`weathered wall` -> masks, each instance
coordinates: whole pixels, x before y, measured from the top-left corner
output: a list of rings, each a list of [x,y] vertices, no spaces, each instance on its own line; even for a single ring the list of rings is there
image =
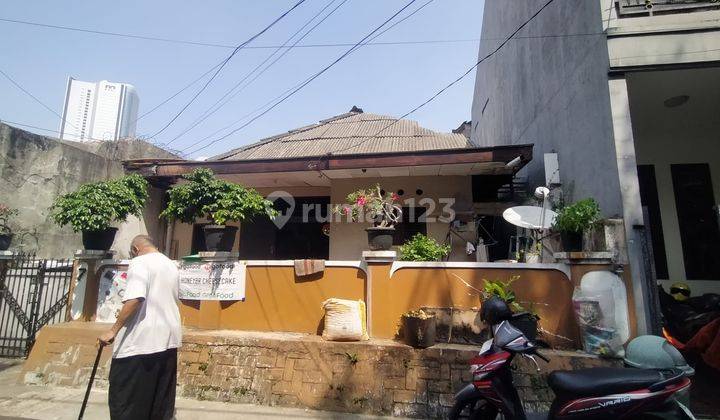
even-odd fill
[[[120,160],[153,155],[159,150],[153,145],[142,146],[138,141],[117,146],[113,153],[116,158],[110,159],[86,150],[79,143],[65,142],[27,132],[4,124],[0,125],[0,202],[20,211],[12,226],[16,234],[10,249],[38,252],[40,257],[69,257],[77,249],[82,248],[80,236],[68,228],[58,228],[49,217],[49,209],[57,196],[74,190],[83,184],[118,177],[124,174]],[[122,226],[113,248],[120,251],[120,256],[126,256],[130,238],[139,232],[159,236],[162,232],[155,213],[161,204],[162,192],[152,189],[145,216],[139,219],[132,217]]]
[[[324,328],[322,302],[330,297],[366,301],[368,327],[372,338],[392,339],[397,337],[401,315],[408,311],[423,308],[452,308],[477,311],[480,305],[479,291],[483,288],[484,280],[507,280],[514,276],[520,276],[513,286],[518,301],[541,316],[540,326],[550,333],[542,338],[554,346],[562,348],[579,348],[578,333],[571,301],[574,286],[562,265],[548,265],[543,268],[514,264],[510,267],[490,264],[482,267],[444,267],[438,262],[435,267],[404,267],[391,274],[391,264],[369,264],[368,273],[351,265],[327,267],[324,272],[313,276],[297,277],[291,262],[277,261],[271,266],[247,266],[245,301],[228,302],[210,301],[181,301],[181,315],[185,326],[209,329],[221,329],[320,334]],[[478,329],[485,328],[479,317],[475,317],[469,326]]]
[[[468,362],[477,352],[477,346],[439,345],[421,351],[388,340],[354,343],[325,342],[318,337],[290,334],[253,333],[232,331],[203,331],[185,330],[182,347],[179,353],[178,394],[193,398],[257,404],[298,406],[318,409],[428,418],[445,418],[455,393],[470,380]],[[68,323],[44,327],[39,334],[35,345],[24,366],[21,382],[81,387],[87,382],[97,350],[95,346],[96,336],[109,325],[96,323]],[[619,363],[573,352],[545,351],[552,363],[540,363],[542,371],[539,375],[532,364],[516,358],[515,384],[527,408],[536,411],[548,408],[553,396],[546,384],[545,376],[552,370],[615,365]],[[105,349],[96,378],[96,387],[107,387],[110,351]]]
[[[269,266],[259,267],[249,266],[246,273],[246,301],[225,302],[215,301],[181,301],[181,312],[183,325],[204,328],[264,331],[294,332],[314,334],[322,333],[324,312],[322,302],[330,298],[338,298],[356,300],[367,300],[365,292],[366,277],[363,271],[352,267],[327,267],[322,274],[303,277],[296,277],[292,266],[278,267]]]
[[[605,216],[623,214],[612,126],[607,73],[609,68],[606,36],[602,32],[603,12],[598,1],[557,0],[538,15],[512,40],[491,58],[478,66],[472,110],[472,142],[481,146],[534,143],[535,158],[521,174],[528,175],[531,188],[545,183],[543,153],[559,153],[560,174],[564,189],[574,200],[592,196],[598,200]],[[546,2],[539,0],[486,0],[479,57],[483,57],[498,46],[516,28],[538,10]]]

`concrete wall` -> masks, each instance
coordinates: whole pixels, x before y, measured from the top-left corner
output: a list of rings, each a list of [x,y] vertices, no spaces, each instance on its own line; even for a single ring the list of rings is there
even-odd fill
[[[545,178],[542,155],[554,151],[559,154],[560,174],[564,192],[573,200],[592,197],[598,200],[605,216],[622,215],[622,205],[612,126],[607,73],[609,68],[606,36],[602,33],[604,12],[599,1],[557,0],[548,7],[500,51],[478,67],[472,111],[472,143],[483,146],[510,144],[534,143],[536,157],[520,175],[528,175],[531,187],[545,184]],[[496,48],[511,32],[538,10],[546,2],[539,0],[486,0],[479,58]]]
[[[137,141],[98,145],[65,142],[27,132],[0,123],[0,202],[19,210],[19,215],[12,224],[15,235],[10,249],[37,252],[38,256],[58,258],[71,256],[76,249],[82,248],[80,234],[72,232],[69,227],[58,228],[49,217],[50,207],[57,196],[73,191],[83,184],[122,176],[124,172],[121,163],[123,159],[158,156],[163,157],[172,156],[146,143]],[[152,189],[144,217],[138,218],[132,217],[120,227],[113,249],[118,250],[121,257],[127,255],[130,238],[139,233],[148,233],[155,236],[161,236],[161,227],[157,219],[156,213],[162,204],[162,192]],[[113,158],[107,158],[99,154],[88,151],[88,147],[112,150]]]

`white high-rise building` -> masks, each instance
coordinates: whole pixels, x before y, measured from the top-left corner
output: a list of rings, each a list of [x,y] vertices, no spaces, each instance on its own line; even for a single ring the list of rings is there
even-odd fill
[[[98,82],[87,82],[69,78],[68,82],[60,131],[60,138],[65,140],[80,141],[103,140],[116,140],[134,136],[135,134],[139,103],[139,98],[134,87],[128,84],[109,82],[105,80]]]

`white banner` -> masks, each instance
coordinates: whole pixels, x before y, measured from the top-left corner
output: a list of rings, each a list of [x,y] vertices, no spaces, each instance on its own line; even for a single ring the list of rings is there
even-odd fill
[[[237,261],[235,262],[180,262],[179,267],[179,299],[198,300],[245,301],[246,261]]]

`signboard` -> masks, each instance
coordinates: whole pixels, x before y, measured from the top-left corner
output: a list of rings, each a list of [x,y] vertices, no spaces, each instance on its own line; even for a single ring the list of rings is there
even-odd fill
[[[245,301],[246,262],[241,261],[233,262],[180,262],[179,267],[179,299],[198,300]]]
[[[127,266],[120,267],[108,267],[103,270],[100,277],[97,309],[96,316],[96,321],[114,323],[123,305],[122,298],[126,289],[127,275]]]

